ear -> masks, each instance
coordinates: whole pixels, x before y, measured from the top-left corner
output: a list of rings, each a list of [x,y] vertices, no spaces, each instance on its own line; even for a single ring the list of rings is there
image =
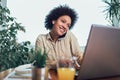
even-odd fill
[[[55,20],[54,21],[53,19],[52,24],[55,24]]]

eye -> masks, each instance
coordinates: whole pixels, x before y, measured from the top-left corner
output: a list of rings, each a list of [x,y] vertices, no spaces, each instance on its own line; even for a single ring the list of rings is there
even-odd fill
[[[66,25],[69,27],[72,25],[68,24]]]
[[[67,22],[65,20],[61,20],[62,24],[63,23]]]

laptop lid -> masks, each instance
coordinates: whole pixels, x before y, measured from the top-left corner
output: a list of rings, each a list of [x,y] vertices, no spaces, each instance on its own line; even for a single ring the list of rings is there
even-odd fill
[[[88,39],[87,43],[83,57],[83,61],[82,62],[81,67],[78,74],[78,80],[91,79],[103,78],[105,77],[116,76],[120,75],[120,27],[119,29],[117,28],[101,25],[92,24]]]

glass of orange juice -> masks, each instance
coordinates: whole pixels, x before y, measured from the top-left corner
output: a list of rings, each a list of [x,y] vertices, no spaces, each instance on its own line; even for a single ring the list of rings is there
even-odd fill
[[[76,69],[75,71],[74,65],[72,59],[66,58],[60,58],[58,61],[57,69],[58,75],[58,80],[74,80]]]

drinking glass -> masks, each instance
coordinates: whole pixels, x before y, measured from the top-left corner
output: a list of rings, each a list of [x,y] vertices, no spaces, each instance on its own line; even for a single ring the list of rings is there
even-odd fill
[[[59,57],[57,64],[58,80],[74,80],[75,74],[76,71],[74,67],[74,63],[73,59],[64,57],[60,58]]]

